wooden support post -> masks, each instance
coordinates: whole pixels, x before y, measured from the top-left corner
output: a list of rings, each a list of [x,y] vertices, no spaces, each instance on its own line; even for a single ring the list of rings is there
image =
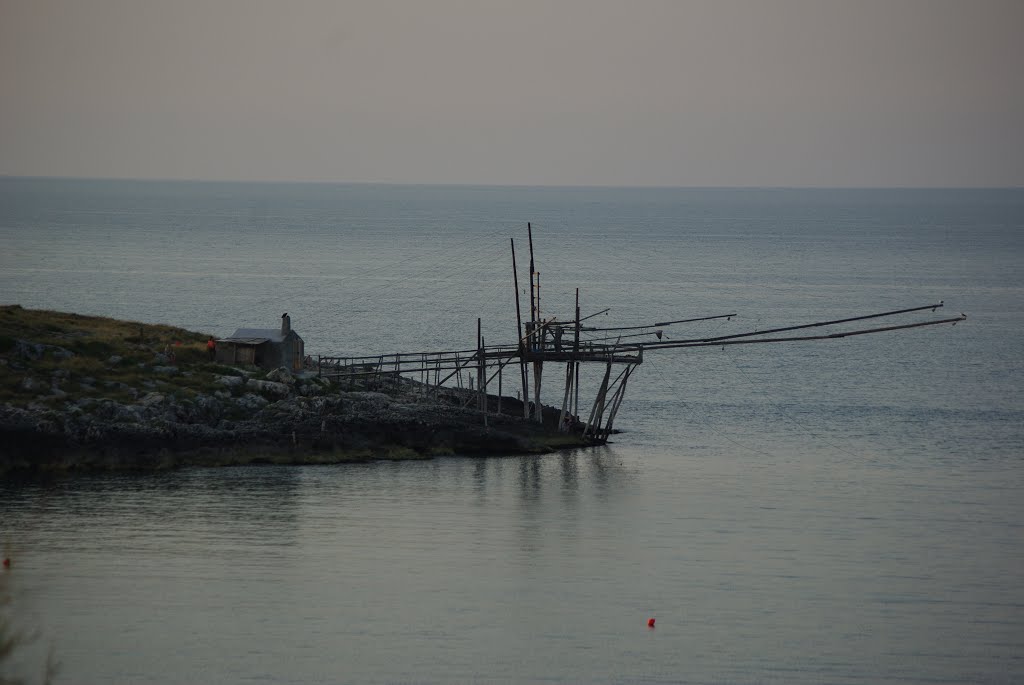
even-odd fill
[[[483,416],[484,427],[488,428],[488,408],[487,379],[484,354],[486,346],[485,339],[481,336],[481,353],[480,368],[479,372],[480,376],[480,382]]]
[[[573,412],[574,420],[578,421],[580,416],[579,411],[579,380],[580,362],[576,361],[574,364],[574,395]]]
[[[573,414],[577,421],[579,418],[579,376],[580,364],[578,355],[579,353],[580,319],[579,290],[577,287],[576,292],[574,343],[573,354],[575,359],[574,366],[574,382],[575,394]]]
[[[535,274],[536,286],[535,284],[536,307],[536,315],[535,330],[538,334],[539,338],[537,342],[538,347],[543,348],[544,340],[546,329],[543,324],[543,319],[541,313],[541,292],[540,273],[538,270]]]
[[[524,342],[522,321],[515,253],[514,244],[514,239],[510,239],[512,250],[512,256],[517,323],[517,331],[520,365],[520,370],[522,386],[523,413],[525,419],[529,419],[528,386],[528,377],[526,357],[526,351],[528,347]]]
[[[535,419],[537,423],[543,424],[543,415],[541,401],[541,391],[543,364],[542,360],[533,362],[534,374],[534,396],[535,408],[534,406]]]
[[[528,333],[529,341],[527,346],[531,350],[538,346],[535,340],[537,336],[539,313],[538,309],[539,301],[535,300],[534,277],[536,272],[532,239],[532,225],[528,221],[528,236],[530,256],[530,286],[531,308],[531,324]],[[541,389],[543,365],[543,361],[534,361],[534,410],[537,423],[543,424],[543,414],[541,402]]]
[[[534,274],[535,270],[534,255],[532,239],[532,227],[530,222],[528,222],[528,239],[530,258],[529,268],[530,282],[530,322],[535,323],[537,319],[536,305],[534,289]]]
[[[600,419],[604,409],[605,398],[608,388],[612,363],[608,360],[606,370],[603,380],[595,400],[586,426],[584,430],[583,436],[592,435],[597,435],[600,425]]]
[[[635,368],[635,365],[629,365],[626,369],[619,385],[614,395],[608,418],[604,428],[603,439],[606,442],[612,431],[613,423],[625,394],[627,381],[632,372]]]
[[[568,362],[566,366],[566,371],[565,388],[559,418],[558,430],[561,432],[567,432],[566,427],[566,417],[568,405],[571,397],[573,377],[573,362]]]
[[[477,409],[483,412],[484,408],[483,404],[484,398],[482,394],[483,386],[483,364],[482,325],[481,320],[478,316],[477,325],[477,355],[476,385],[478,390]]]
[[[497,409],[497,413],[499,416],[502,412],[502,374],[504,366],[503,364],[499,364],[498,375],[498,388]]]
[[[524,419],[529,419],[529,386],[527,364],[525,356],[521,354],[520,360],[520,367],[523,390],[522,396],[523,404],[523,413]]]

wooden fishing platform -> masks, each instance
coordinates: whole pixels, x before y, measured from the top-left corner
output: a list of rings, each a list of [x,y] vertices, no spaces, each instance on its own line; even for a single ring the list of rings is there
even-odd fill
[[[462,390],[468,404],[475,401],[485,425],[492,402],[488,398],[496,398],[497,413],[502,413],[503,381],[506,368],[511,366],[517,370],[512,384],[521,388],[523,418],[543,423],[541,395],[544,364],[564,365],[563,397],[558,420],[559,431],[579,431],[584,439],[594,443],[607,442],[631,375],[643,361],[645,351],[714,346],[825,340],[965,321],[965,314],[954,317],[808,335],[783,335],[779,334],[940,309],[945,303],[933,304],[860,316],[711,337],[670,340],[663,338],[664,329],[672,325],[733,318],[734,313],[658,322],[645,326],[605,327],[584,326],[584,322],[609,310],[605,309],[581,318],[577,288],[574,318],[568,321],[541,317],[540,275],[535,266],[531,224],[527,224],[530,258],[529,269],[530,319],[523,322],[514,239],[510,241],[518,336],[517,344],[488,346],[481,334],[481,322],[478,318],[476,348],[457,350],[384,354],[373,356],[319,356],[317,374],[343,384],[372,381],[404,381],[416,383],[427,393],[446,387]],[[596,364],[604,367],[600,384],[585,421],[581,419],[579,389],[581,364]],[[463,372],[470,372],[464,387]],[[584,339],[583,334],[603,337]],[[496,396],[488,393],[496,384]]]

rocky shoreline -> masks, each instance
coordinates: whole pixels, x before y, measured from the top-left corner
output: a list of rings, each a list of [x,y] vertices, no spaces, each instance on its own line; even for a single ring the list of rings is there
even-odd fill
[[[255,463],[327,463],[381,459],[408,459],[457,454],[471,456],[540,453],[583,443],[572,436],[554,433],[510,415],[489,415],[486,429],[479,411],[464,408],[459,392],[443,390],[435,397],[405,387],[402,391],[339,391],[327,386],[321,394],[307,388],[320,385],[312,379],[297,387],[308,392],[268,400],[267,381],[248,380],[258,387],[237,395],[216,396],[200,395],[188,401],[153,391],[128,404],[107,400],[71,403],[62,411],[32,404],[27,408],[0,406],[0,435],[5,445],[0,471],[147,470],[196,465],[209,466]]]
[[[370,384],[343,388],[309,371],[294,375],[282,368],[266,373],[253,367],[241,369],[206,363],[201,334],[189,333],[195,340],[176,340],[177,359],[163,353],[163,332],[152,341],[138,324],[122,323],[139,333],[137,342],[130,340],[116,350],[124,354],[107,354],[114,347],[91,340],[67,346],[9,337],[0,349],[0,373],[4,374],[5,401],[0,404],[0,473],[167,469],[186,466],[215,466],[260,463],[312,464],[381,459],[418,459],[441,455],[503,455],[537,453],[587,444],[575,433],[558,432],[556,411],[545,407],[545,425],[524,421],[520,401],[502,397],[502,414],[497,414],[497,397],[491,396],[486,428],[474,394],[455,388],[433,388],[397,377],[383,377]],[[170,337],[183,337],[187,332],[177,330]],[[77,322],[90,317],[65,316]]]

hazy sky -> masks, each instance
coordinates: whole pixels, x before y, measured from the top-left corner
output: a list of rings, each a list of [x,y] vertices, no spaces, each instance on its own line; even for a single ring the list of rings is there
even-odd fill
[[[1024,186],[1024,0],[664,0],[444,0],[351,2],[334,0],[0,0],[0,174],[15,175],[522,184],[833,186]]]

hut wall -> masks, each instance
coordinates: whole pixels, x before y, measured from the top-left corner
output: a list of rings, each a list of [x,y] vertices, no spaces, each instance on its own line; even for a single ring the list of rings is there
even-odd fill
[[[300,336],[292,330],[288,334],[279,346],[280,352],[280,360],[277,366],[284,366],[293,371],[297,371],[303,369],[304,349],[304,342]]]
[[[216,355],[216,362],[229,365],[250,365],[255,363],[256,353],[256,347],[252,345],[243,345],[239,344],[222,342],[217,346]]]
[[[303,368],[304,352],[304,341],[295,331],[290,331],[281,342],[273,342],[267,341],[256,345],[223,341],[218,344],[216,354],[217,362],[230,365],[254,365],[263,369],[270,370],[283,366],[297,372]]]

